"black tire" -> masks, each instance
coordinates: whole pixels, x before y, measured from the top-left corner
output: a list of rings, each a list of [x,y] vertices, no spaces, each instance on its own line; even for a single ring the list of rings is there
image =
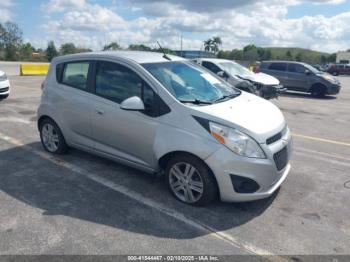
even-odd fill
[[[167,183],[169,189],[175,198],[187,204],[197,206],[206,206],[210,204],[218,198],[218,189],[216,181],[211,171],[205,164],[202,160],[192,155],[188,154],[181,154],[174,156],[168,163],[165,172],[165,176]],[[188,164],[195,168],[196,170],[195,176],[199,175],[200,178],[203,185],[203,191],[199,199],[193,202],[188,202],[183,199],[179,198],[172,188],[171,183],[173,175],[171,173],[172,168],[176,166],[175,165]]]
[[[334,76],[338,76],[340,74],[336,71],[335,71],[331,74]]]
[[[321,84],[319,85],[314,85],[311,89],[311,95],[314,97],[321,98],[325,96],[327,92],[327,90],[325,86]]]
[[[67,152],[68,148],[64,137],[60,129],[56,123],[51,119],[49,118],[45,118],[40,124],[40,129],[39,127],[40,132],[40,136],[41,142],[45,150],[50,153],[57,154],[63,154]],[[57,149],[56,147],[53,151],[53,148],[49,148],[44,140],[44,133],[43,135],[44,130],[42,130],[48,126],[46,125],[48,125],[52,126],[54,131],[53,131],[55,135],[57,135],[58,140],[57,145]]]

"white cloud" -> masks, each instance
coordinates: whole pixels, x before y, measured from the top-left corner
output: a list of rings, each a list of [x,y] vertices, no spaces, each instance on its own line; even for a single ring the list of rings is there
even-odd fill
[[[346,24],[350,19],[350,11],[329,17],[321,16],[307,16],[296,19],[287,19],[288,6],[301,4],[302,0],[268,0],[263,2],[255,0],[242,1],[220,0],[215,1],[207,0],[196,0],[192,1],[180,0],[132,0],[125,8],[125,0],[118,0],[113,8],[104,7],[99,4],[93,4],[86,0],[51,0],[41,8],[49,13],[56,12],[62,12],[61,19],[51,20],[44,26],[47,33],[47,40],[53,39],[59,44],[66,42],[73,42],[78,45],[95,49],[100,49],[105,43],[116,41],[125,46],[131,43],[154,44],[158,39],[164,46],[179,49],[180,43],[180,35],[184,35],[183,43],[184,49],[199,49],[206,38],[216,35],[222,37],[224,49],[240,48],[251,43],[262,46],[287,46],[311,48],[323,51],[335,52],[339,49],[348,49],[350,40],[350,27]],[[139,14],[138,18],[126,20],[117,12],[123,3],[123,8],[134,14]],[[341,4],[345,0],[305,0],[302,2],[311,2],[315,4]]]
[[[1,0],[0,5],[0,22],[12,21],[13,15],[10,9],[13,6],[14,2],[15,1],[9,0]]]
[[[44,4],[41,5],[41,9],[45,12],[51,13],[54,12],[60,12],[71,9],[72,8],[79,8],[83,7],[86,3],[86,1],[84,0],[50,0],[48,3]]]

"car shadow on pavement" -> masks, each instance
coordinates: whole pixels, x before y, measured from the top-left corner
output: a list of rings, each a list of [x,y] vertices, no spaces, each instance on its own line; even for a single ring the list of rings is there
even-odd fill
[[[9,196],[42,211],[43,216],[65,216],[136,233],[175,239],[192,239],[209,233],[195,228],[160,210],[145,204],[99,183],[73,170],[57,164],[30,152],[29,148],[34,148],[43,152],[39,142],[20,147],[16,147],[0,151],[0,190]],[[153,178],[143,173],[104,159],[73,149],[67,156],[59,157],[63,161],[76,165],[83,161],[90,162],[92,168],[84,169],[105,177],[102,170],[105,165],[107,169],[119,171],[109,177],[111,181],[123,186],[127,185],[130,190],[142,195],[146,199],[162,205],[173,212],[180,213],[190,220],[216,231],[225,231],[246,223],[259,216],[271,205],[277,194],[268,199],[253,202],[232,204],[217,202],[208,207],[194,207],[186,205],[174,199],[167,190],[162,179],[157,179],[155,183]],[[2,209],[17,207],[2,202]],[[11,219],[13,217],[2,217],[1,219]],[[25,221],[26,225],[32,221]]]
[[[300,98],[302,99],[319,100],[333,100],[338,98],[335,96],[330,95],[326,95],[321,97],[315,97],[310,94],[306,93],[298,92],[289,91],[282,94],[280,94],[280,97]]]

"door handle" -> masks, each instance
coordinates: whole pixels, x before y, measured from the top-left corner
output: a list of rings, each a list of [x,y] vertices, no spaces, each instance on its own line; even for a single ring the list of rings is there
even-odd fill
[[[104,113],[104,111],[100,109],[96,109],[96,114],[101,115],[105,114]]]

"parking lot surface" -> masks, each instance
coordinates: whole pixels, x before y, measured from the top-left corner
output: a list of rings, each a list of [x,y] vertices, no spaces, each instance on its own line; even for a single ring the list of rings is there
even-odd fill
[[[338,96],[316,99],[304,94],[291,93],[272,101],[283,111],[293,133],[295,149],[292,161],[292,171],[280,190],[271,198],[255,202],[230,204],[217,202],[210,207],[198,208],[185,205],[177,201],[168,193],[163,180],[107,160],[73,149],[67,155],[53,157],[42,150],[36,125],[36,110],[40,101],[42,77],[27,77],[11,76],[12,92],[8,99],[0,101],[0,254],[256,254],[260,255],[267,254],[350,254],[350,246],[350,77],[339,77],[343,88]]]

